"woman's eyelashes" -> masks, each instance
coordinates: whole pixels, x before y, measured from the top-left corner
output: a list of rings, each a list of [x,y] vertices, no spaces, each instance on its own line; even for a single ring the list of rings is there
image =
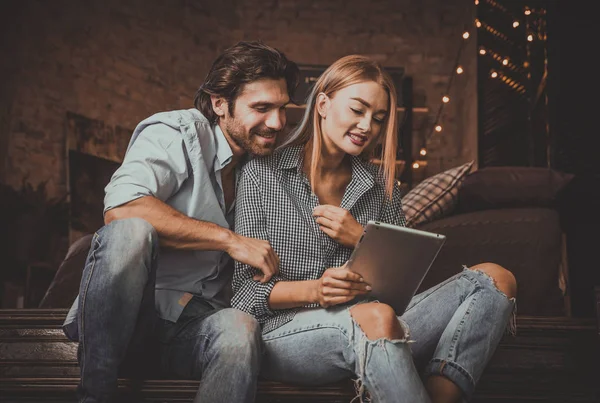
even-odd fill
[[[351,107],[350,109],[352,110],[355,115],[360,116],[364,115],[365,112],[361,110],[357,109]],[[383,118],[373,117],[373,121],[377,124],[383,124],[385,119],[386,118]]]

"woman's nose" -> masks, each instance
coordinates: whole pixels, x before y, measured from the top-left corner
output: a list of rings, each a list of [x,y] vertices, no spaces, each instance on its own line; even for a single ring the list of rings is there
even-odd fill
[[[371,119],[369,118],[364,118],[360,120],[357,126],[358,128],[364,132],[370,132],[371,128]]]

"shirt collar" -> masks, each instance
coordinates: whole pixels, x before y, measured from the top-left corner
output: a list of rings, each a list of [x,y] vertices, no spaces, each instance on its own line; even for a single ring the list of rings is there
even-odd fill
[[[284,170],[296,168],[298,172],[302,169],[302,166],[304,155],[303,151],[304,145],[287,146],[280,150],[280,155],[278,167],[279,169]],[[357,180],[365,185],[369,187],[373,186],[375,182],[375,177],[373,172],[368,167],[368,162],[359,156],[352,156],[352,172],[353,180]]]
[[[216,143],[216,157],[221,169],[230,163],[233,157],[233,153],[229,144],[223,132],[217,123],[214,128]]]
[[[352,156],[352,174],[353,180],[355,179],[361,182],[368,187],[372,187],[375,183],[375,177],[373,172],[368,166],[369,163],[364,159],[359,156]]]
[[[304,156],[303,152],[304,145],[301,144],[282,148],[279,152],[279,160],[278,169],[285,170],[294,168],[301,169]]]

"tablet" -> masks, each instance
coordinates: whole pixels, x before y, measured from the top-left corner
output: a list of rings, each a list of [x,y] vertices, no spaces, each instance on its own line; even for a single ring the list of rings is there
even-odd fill
[[[369,297],[374,298],[393,307],[398,315],[402,315],[416,292],[443,245],[446,239],[445,235],[373,221],[369,221],[348,262],[347,268],[360,274],[372,288]]]

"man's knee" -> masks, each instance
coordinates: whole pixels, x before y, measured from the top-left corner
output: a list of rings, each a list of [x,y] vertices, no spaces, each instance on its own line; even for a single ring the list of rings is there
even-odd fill
[[[156,231],[150,223],[140,218],[128,218],[113,221],[98,231],[97,245],[92,244],[92,248],[98,248],[101,252],[87,258],[95,260],[102,259],[103,263],[103,269],[108,274],[116,276],[137,277],[141,275],[146,278],[152,267],[152,260],[157,252],[158,244],[158,236]]]
[[[405,337],[404,332],[393,308],[386,304],[373,302],[360,304],[353,306],[350,311],[352,317],[360,327],[367,337],[372,340],[383,338],[394,339],[401,339]]]
[[[262,334],[260,325],[254,317],[239,310],[232,308],[223,309],[219,314],[219,319],[214,325],[218,327],[217,331],[218,335],[214,340],[213,348],[217,348],[219,356],[230,356],[235,359],[250,359],[262,353]]]
[[[152,247],[154,242],[158,241],[158,236],[156,230],[149,222],[141,218],[133,217],[112,221],[103,227],[99,234],[104,237],[125,242],[128,249],[135,249]]]
[[[515,298],[517,294],[517,284],[516,279],[510,271],[499,265],[494,263],[483,263],[470,267],[470,269],[480,271],[485,273],[493,279],[495,286],[509,298]]]

